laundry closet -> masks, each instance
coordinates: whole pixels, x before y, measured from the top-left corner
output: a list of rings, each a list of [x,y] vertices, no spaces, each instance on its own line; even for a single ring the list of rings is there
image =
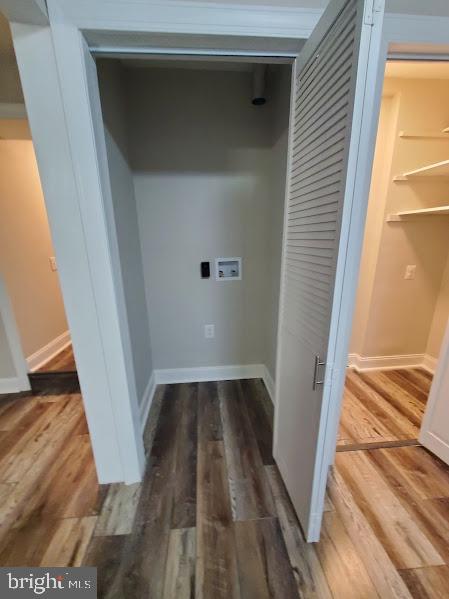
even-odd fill
[[[263,377],[272,394],[275,370],[291,80],[291,64],[261,64],[245,61],[148,58],[142,59],[97,59],[97,64],[113,205],[108,224],[115,228],[138,397],[143,398],[150,373],[157,372],[159,381],[199,380],[210,375],[204,369],[222,369],[223,378]]]

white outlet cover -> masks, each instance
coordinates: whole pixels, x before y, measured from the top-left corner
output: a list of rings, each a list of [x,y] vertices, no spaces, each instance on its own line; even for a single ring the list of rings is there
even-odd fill
[[[406,280],[410,280],[415,279],[416,271],[416,265],[407,265],[405,272],[404,279]]]
[[[54,256],[50,256],[49,259],[50,267],[52,271],[57,271],[57,266],[56,259]]]
[[[215,337],[215,327],[213,324],[209,324],[204,326],[204,332],[205,338],[210,339]]]

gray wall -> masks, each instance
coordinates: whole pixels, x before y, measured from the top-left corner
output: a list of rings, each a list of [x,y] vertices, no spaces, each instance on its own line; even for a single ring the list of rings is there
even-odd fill
[[[270,286],[268,292],[267,323],[266,330],[267,334],[265,363],[272,377],[275,377],[277,338],[278,313],[280,290],[280,269],[282,253],[282,240],[288,143],[288,132],[290,101],[291,68],[287,65],[276,69],[273,73],[270,88],[272,92],[271,102],[272,120],[272,128],[270,162],[270,167],[268,171],[270,196],[270,225],[271,233],[269,237],[270,275]]]
[[[12,356],[3,320],[0,313],[0,379],[15,378],[17,375],[14,365]]]
[[[266,363],[274,375],[275,336],[277,316],[283,200],[284,193],[280,173],[285,155],[286,136],[274,118],[274,100],[263,107],[253,107],[250,101],[251,77],[249,72],[148,68],[127,70],[130,158],[134,179],[150,325],[154,368],[174,368],[257,363]],[[223,256],[243,256],[243,281],[217,282],[213,279],[201,280],[199,270],[200,261]],[[215,324],[215,339],[204,339],[204,324]]]
[[[122,73],[119,63],[111,61],[99,61],[97,66],[98,70],[108,158],[116,233],[120,255],[121,274],[124,288],[126,308],[131,344],[133,365],[139,402],[141,402],[150,377],[153,370],[147,308],[143,275],[142,260],[139,238],[136,207],[132,175],[128,164],[127,153],[126,108],[124,103]]]

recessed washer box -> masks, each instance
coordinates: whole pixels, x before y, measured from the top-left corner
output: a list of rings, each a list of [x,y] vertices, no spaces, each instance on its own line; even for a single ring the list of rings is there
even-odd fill
[[[242,259],[239,257],[231,257],[229,258],[217,258],[215,262],[216,270],[216,280],[219,281],[242,280]]]

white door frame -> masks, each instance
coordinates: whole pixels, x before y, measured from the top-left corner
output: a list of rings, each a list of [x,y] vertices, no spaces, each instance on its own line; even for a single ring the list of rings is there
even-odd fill
[[[58,265],[63,296],[70,328],[99,481],[103,483],[122,481],[129,483],[142,479],[145,461],[139,409],[131,360],[129,339],[117,253],[117,241],[108,221],[111,193],[103,174],[108,167],[104,144],[98,144],[94,134],[94,122],[98,132],[104,125],[98,122],[101,111],[98,94],[90,99],[85,57],[87,32],[100,32],[114,51],[129,51],[129,44],[142,46],[142,35],[148,40],[186,52],[186,35],[196,35],[195,44],[204,54],[265,54],[268,45],[272,56],[291,56],[292,38],[308,38],[322,11],[265,7],[242,8],[230,5],[201,5],[175,1],[130,3],[126,0],[48,0],[49,24],[36,22],[36,5],[31,0],[29,20],[23,10],[26,3],[0,0],[0,9],[7,8],[11,21],[13,37]],[[236,39],[246,41],[237,53],[232,50]],[[215,51],[210,48],[210,34],[215,34],[214,43]],[[231,40],[227,47],[223,40]]]
[[[15,372],[15,376],[7,379],[0,379],[0,393],[14,393],[24,391],[28,391],[30,387],[28,376],[28,369],[22,347],[19,333],[13,309],[5,283],[0,273],[0,315],[2,319],[11,356]]]
[[[358,281],[358,275],[362,252],[371,177],[371,168],[366,168],[361,175],[357,195],[359,202],[354,205],[348,228],[348,245],[341,258],[345,263],[342,280],[336,284],[335,295],[342,294],[339,314],[335,313],[335,335],[337,342],[329,402],[329,411],[325,436],[325,456],[323,462],[323,475],[334,461],[342,404],[346,369]],[[429,17],[409,15],[397,15],[385,13],[382,35],[377,64],[370,65],[371,72],[367,75],[374,93],[371,99],[371,104],[366,106],[366,110],[372,112],[372,123],[362,142],[362,148],[371,157],[370,162],[372,166],[376,141],[382,91],[386,64],[389,52],[399,52],[404,55],[428,54],[434,56],[439,53],[447,53],[449,48],[449,17]]]

